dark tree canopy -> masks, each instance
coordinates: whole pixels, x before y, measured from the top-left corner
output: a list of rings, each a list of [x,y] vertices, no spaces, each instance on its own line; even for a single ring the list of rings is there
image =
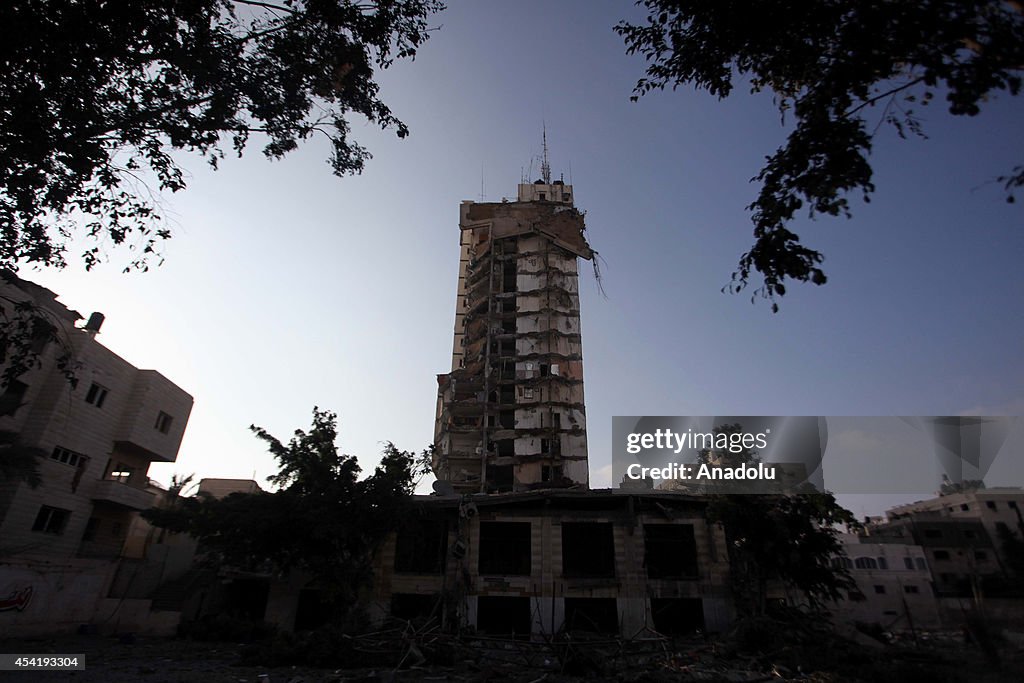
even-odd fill
[[[792,495],[734,493],[709,495],[708,518],[722,524],[726,535],[730,564],[730,584],[738,609],[746,616],[764,616],[767,612],[767,599],[770,582],[778,582],[803,594],[812,608],[822,607],[826,601],[840,599],[840,590],[855,586],[847,571],[833,562],[834,558],[846,554],[839,538],[839,526],[856,527],[854,515],[838,504],[832,493],[812,492]],[[731,467],[756,464],[761,458],[755,449],[745,449],[738,453],[703,450],[698,453],[698,463],[718,463]],[[740,423],[720,425],[713,430],[713,434],[743,434],[745,430]]]
[[[787,279],[825,284],[821,253],[805,246],[787,226],[803,208],[811,215],[850,215],[848,195],[859,192],[866,202],[874,188],[869,154],[879,123],[894,125],[900,136],[923,133],[916,109],[943,95],[953,115],[975,115],[989,96],[1001,90],[1018,95],[1024,66],[1024,7],[1020,2],[1001,0],[776,0],[753,2],[729,0],[640,0],[649,13],[645,24],[620,23],[615,30],[624,37],[628,53],[641,53],[648,61],[646,76],[638,81],[633,100],[653,90],[690,84],[722,99],[731,94],[735,78],[749,78],[753,91],[770,90],[782,114],[791,116],[795,125],[786,142],[768,160],[754,180],[760,182],[760,192],[751,206],[755,243],[742,257],[727,289],[738,292],[747,286],[754,270],[764,278],[756,293],[770,300],[775,311]],[[999,178],[1012,202],[1015,191],[1024,186],[1024,164]]]
[[[324,598],[337,606],[341,615],[372,575],[371,559],[380,541],[403,522],[417,477],[430,457],[429,450],[419,454],[400,450],[391,443],[385,445],[380,464],[371,475],[359,480],[360,467],[355,456],[341,454],[337,447],[337,419],[334,413],[314,408],[312,429],[296,431],[287,445],[257,426],[250,427],[257,437],[265,442],[281,468],[269,481],[280,487],[276,492],[236,493],[220,500],[204,496],[179,497],[176,493],[189,483],[189,479],[178,480],[171,489],[171,504],[142,513],[156,526],[194,535],[211,561],[251,570],[282,572],[299,569],[309,572],[326,594]]]
[[[128,268],[144,269],[162,241],[171,235],[159,216],[157,195],[184,189],[187,181],[173,154],[179,150],[203,155],[215,168],[226,141],[240,155],[254,131],[265,136],[264,155],[278,159],[315,134],[327,135],[332,145],[330,164],[336,174],[359,173],[370,154],[350,137],[349,116],[355,113],[404,137],[409,131],[379,98],[373,70],[414,54],[428,37],[428,17],[443,7],[438,0],[278,0],[270,3],[245,0],[133,0],[126,2],[26,0],[0,3],[0,43],[3,56],[0,91],[0,267],[31,264],[64,265],[67,241],[82,225],[90,240],[82,256],[87,268],[93,266],[109,246],[125,243],[134,252]]]

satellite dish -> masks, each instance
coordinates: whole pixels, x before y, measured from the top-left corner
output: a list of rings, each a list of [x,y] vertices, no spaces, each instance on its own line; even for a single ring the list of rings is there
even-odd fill
[[[432,485],[434,493],[440,496],[452,496],[456,495],[455,492],[454,487],[451,482],[443,480],[435,480]]]

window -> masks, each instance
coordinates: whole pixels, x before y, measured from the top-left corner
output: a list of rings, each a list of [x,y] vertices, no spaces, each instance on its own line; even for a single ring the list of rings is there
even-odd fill
[[[84,541],[93,541],[96,537],[100,522],[99,518],[92,517],[88,520],[82,539]]]
[[[1012,509],[1016,510],[1018,507],[1018,505],[1016,501],[1008,501],[1007,504],[1010,509]]]
[[[874,585],[874,590],[875,594],[886,594],[886,589],[884,585]]]
[[[997,506],[995,501],[990,500],[985,502],[988,509],[993,510],[997,510]]]
[[[447,523],[443,520],[421,519],[409,519],[397,533],[396,541],[394,569],[399,573],[428,574],[439,574],[443,572],[447,553]]]
[[[941,560],[945,561],[950,559],[950,553],[945,550],[937,550],[933,552],[933,557],[937,560]]]
[[[7,416],[13,416],[16,412],[23,404],[23,400],[28,388],[26,384],[17,380],[11,380],[2,394],[0,394],[0,417]]]
[[[888,569],[887,562],[886,558],[882,557],[877,557],[877,564],[878,568],[884,570]]]
[[[170,430],[173,418],[169,415],[161,410],[158,414],[154,427],[156,429],[162,433],[167,434]]]
[[[922,557],[916,557],[915,560],[916,568],[919,570],[927,570],[927,565],[926,560]]]
[[[108,389],[94,382],[92,383],[87,392],[85,399],[86,402],[93,405],[98,408],[102,408],[104,402],[108,394]]]
[[[70,516],[70,511],[43,505],[40,509],[33,525],[32,530],[46,533],[57,534],[62,534],[66,526]]]
[[[904,585],[904,592],[907,594],[919,594],[919,587],[915,585]]]
[[[531,524],[527,522],[481,522],[479,530],[479,574],[484,575],[514,575],[527,576],[531,574],[532,568],[531,541]]]
[[[563,575],[567,577],[615,577],[615,556],[613,528],[611,523],[595,522],[570,522],[561,525]]]
[[[619,634],[619,622],[616,598],[595,598],[591,597],[577,598],[565,597],[564,602],[565,618],[562,630],[569,631],[584,631],[596,633],[613,634]]]
[[[644,561],[648,577],[652,579],[662,579],[697,578],[698,574],[696,542],[692,525],[672,524],[644,524],[644,533],[645,555]]]
[[[525,388],[523,392],[523,394],[524,398],[529,399],[533,399],[534,397],[534,390],[531,388]]]
[[[854,566],[858,569],[877,569],[877,563],[875,559],[870,557],[860,557],[855,559]]]
[[[563,477],[563,469],[561,465],[542,465],[542,481],[547,482],[560,481]]]
[[[86,458],[84,455],[59,446],[56,446],[51,454],[50,458],[55,461],[73,466],[77,466],[80,461]]]
[[[119,483],[125,484],[129,483],[134,470],[130,467],[120,462],[114,462],[108,466],[108,471],[104,479],[120,482]]]
[[[905,569],[909,570],[913,570],[914,568],[913,558],[907,557],[903,557]]]
[[[968,511],[970,508],[968,504],[965,503],[960,505],[960,509],[963,511]]]

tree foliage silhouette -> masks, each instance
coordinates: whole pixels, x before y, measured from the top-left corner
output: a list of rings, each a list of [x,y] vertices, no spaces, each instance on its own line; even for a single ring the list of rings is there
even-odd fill
[[[791,116],[795,124],[786,141],[767,161],[754,180],[760,183],[759,195],[748,208],[752,213],[754,244],[742,257],[727,289],[736,292],[746,289],[755,270],[764,280],[754,291],[778,309],[778,298],[786,294],[786,279],[824,285],[823,254],[804,245],[788,226],[802,209],[811,215],[850,215],[849,194],[860,194],[866,202],[875,188],[869,156],[879,124],[892,124],[900,136],[924,134],[918,107],[925,107],[942,95],[951,114],[974,116],[997,91],[1019,94],[1024,63],[1024,7],[1020,2],[999,0],[921,0],[914,2],[879,0],[774,0],[752,3],[733,0],[641,0],[648,14],[644,23],[620,22],[615,29],[625,40],[628,53],[639,53],[647,59],[646,73],[635,86],[633,100],[650,92],[690,84],[722,99],[731,95],[735,78],[749,79],[752,91],[770,90],[783,117]],[[1024,183],[1024,163],[999,178],[1011,200]]]
[[[443,5],[437,0],[280,0],[272,3],[247,0],[134,0],[130,2],[29,0],[0,4],[0,38],[4,53],[0,90],[0,267],[13,268],[18,264],[64,265],[68,241],[83,225],[88,245],[81,258],[90,269],[112,245],[126,244],[133,254],[125,269],[146,269],[170,232],[159,211],[158,193],[182,190],[187,182],[175,152],[199,153],[215,168],[227,142],[240,155],[254,132],[264,136],[263,154],[279,159],[313,135],[323,134],[331,143],[330,163],[335,174],[359,173],[371,154],[351,138],[349,118],[353,113],[405,137],[409,131],[381,100],[373,69],[389,67],[396,59],[412,58],[429,35],[427,19]]]
[[[405,519],[418,472],[429,453],[401,451],[391,443],[386,443],[380,463],[371,475],[359,480],[360,469],[356,457],[338,452],[336,414],[314,408],[312,429],[296,431],[287,444],[257,426],[250,427],[257,437],[266,443],[281,469],[269,480],[281,488],[273,492],[236,493],[219,500],[205,495],[178,498],[172,507],[151,509],[142,514],[156,526],[190,534],[200,540],[200,547],[211,561],[249,570],[282,573],[297,569],[309,573],[325,599],[342,615],[372,578],[372,559],[379,543]]]

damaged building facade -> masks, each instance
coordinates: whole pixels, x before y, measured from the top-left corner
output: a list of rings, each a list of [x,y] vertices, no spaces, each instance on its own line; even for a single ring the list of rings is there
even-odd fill
[[[706,519],[706,502],[695,496],[657,491],[590,490],[584,396],[578,264],[596,257],[585,236],[584,214],[574,207],[572,186],[551,178],[545,161],[543,179],[518,185],[517,202],[461,202],[459,218],[460,258],[451,372],[439,375],[433,468],[438,480],[435,495],[417,497],[416,516],[386,541],[377,557],[374,609],[376,618],[432,618],[449,630],[537,640],[564,631],[587,631],[626,637],[652,632],[675,634],[723,630],[732,618],[724,531]]]
[[[465,200],[460,207],[460,259],[451,373],[438,376],[439,390],[435,436],[436,453],[433,467],[439,480],[449,482],[458,493],[525,491],[538,485],[588,484],[588,471],[577,260],[595,257],[585,238],[583,214],[574,207],[572,186],[548,177],[533,184],[519,184],[517,202],[479,203]]]
[[[389,616],[410,620],[431,619],[445,628],[502,637],[541,639],[565,631],[584,631],[628,638],[651,633],[674,635],[723,631],[733,616],[727,581],[728,560],[723,529],[705,519],[705,502],[696,496],[650,491],[625,494],[609,490],[551,489],[518,493],[420,497],[417,516],[387,541],[378,557],[376,593],[377,619]]]

